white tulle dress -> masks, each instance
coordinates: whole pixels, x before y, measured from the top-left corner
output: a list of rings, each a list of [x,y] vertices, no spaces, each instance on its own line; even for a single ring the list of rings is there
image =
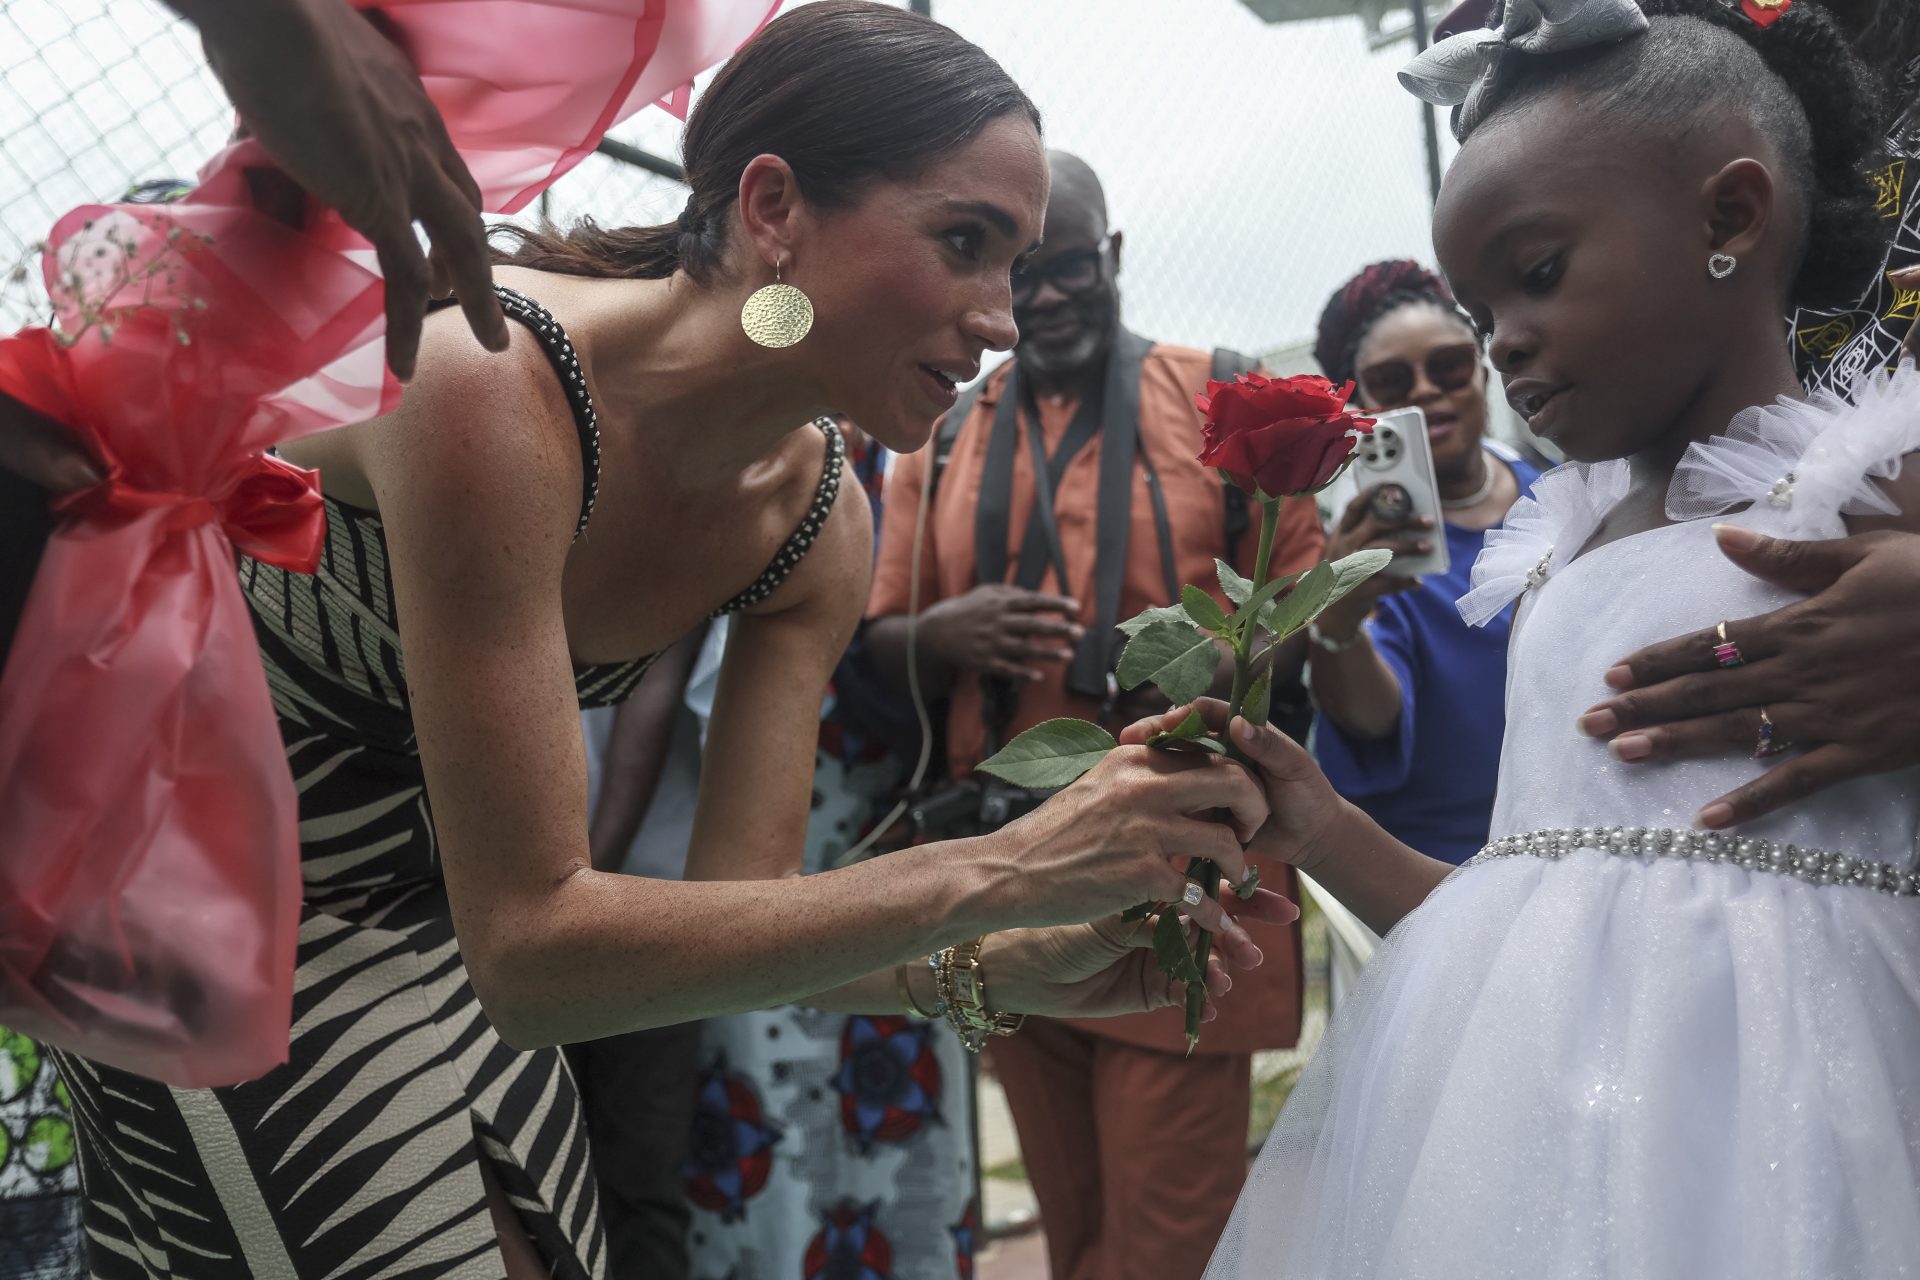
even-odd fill
[[[1920,770],[1908,769],[1839,786],[1793,809],[1711,839],[1691,827],[1698,809],[1768,766],[1747,757],[1628,767],[1576,730],[1577,717],[1608,694],[1601,676],[1618,659],[1649,642],[1780,607],[1791,595],[1743,574],[1716,550],[1713,518],[1802,539],[1843,534],[1842,514],[1891,509],[1872,483],[1920,445],[1920,374],[1907,371],[1857,386],[1858,408],[1830,399],[1749,410],[1722,436],[1689,452],[1669,491],[1670,525],[1579,553],[1628,484],[1625,462],[1552,471],[1487,544],[1461,608],[1473,621],[1524,595],[1511,652],[1505,743],[1490,845],[1393,930],[1343,1007],[1260,1156],[1208,1270],[1208,1280],[1643,1277],[1832,1280],[1920,1275],[1920,888],[1915,876]]]

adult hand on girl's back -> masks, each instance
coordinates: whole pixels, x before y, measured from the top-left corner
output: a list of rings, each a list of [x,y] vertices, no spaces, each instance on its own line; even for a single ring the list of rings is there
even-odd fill
[[[1719,529],[1721,551],[1748,573],[1811,597],[1763,616],[1726,622],[1727,637],[1737,645],[1745,665],[1721,670],[1713,652],[1721,638],[1710,629],[1652,645],[1622,659],[1605,677],[1618,694],[1584,714],[1581,729],[1610,741],[1616,757],[1636,763],[1754,751],[1763,707],[1780,737],[1798,747],[1744,787],[1706,803],[1700,822],[1715,830],[1753,819],[1847,780],[1920,763],[1920,535],[1883,530],[1819,543],[1771,539],[1728,524]]]

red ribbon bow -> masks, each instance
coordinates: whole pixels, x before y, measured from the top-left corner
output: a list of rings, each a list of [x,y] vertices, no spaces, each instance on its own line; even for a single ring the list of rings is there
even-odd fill
[[[128,482],[116,467],[101,484],[63,496],[51,504],[57,513],[95,520],[130,520],[160,509],[169,512],[162,526],[172,533],[216,522],[243,555],[290,571],[310,574],[317,568],[325,541],[326,519],[317,472],[292,465],[272,455],[256,454],[247,460],[237,481],[220,497],[144,489]]]

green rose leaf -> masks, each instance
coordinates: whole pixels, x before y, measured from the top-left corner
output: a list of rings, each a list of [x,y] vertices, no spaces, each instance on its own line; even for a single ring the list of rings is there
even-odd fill
[[[1323,562],[1316,565],[1301,578],[1286,598],[1278,602],[1268,623],[1269,632],[1277,639],[1293,634],[1302,628],[1322,611],[1329,600],[1337,578],[1331,566]]]
[[[1122,687],[1131,690],[1151,680],[1175,705],[1191,702],[1204,694],[1211,684],[1219,661],[1212,638],[1198,631],[1186,620],[1176,624],[1158,619],[1130,638],[1115,674]]]
[[[1065,786],[1087,772],[1118,745],[1112,736],[1094,724],[1071,718],[1055,718],[1022,732],[978,768],[1020,788],[1047,789]]]
[[[1192,709],[1183,721],[1174,729],[1155,736],[1188,740],[1201,739],[1206,733],[1206,726],[1197,709]]]
[[[1276,606],[1275,617],[1269,628],[1277,639],[1301,630],[1316,619],[1325,609],[1384,568],[1392,559],[1392,551],[1376,548],[1356,552],[1332,564],[1322,563],[1309,572],[1294,592]]]
[[[1157,623],[1165,623],[1192,626],[1191,620],[1183,606],[1175,606],[1149,608],[1132,618],[1116,623],[1117,627],[1130,638],[1137,636],[1144,630]]]
[[[1335,576],[1335,584],[1327,604],[1335,603],[1374,575],[1384,570],[1391,561],[1393,553],[1382,547],[1358,551],[1332,563],[1331,567]]]
[[[1285,591],[1299,580],[1302,575],[1288,575],[1271,580],[1262,586],[1245,601],[1241,603],[1232,620],[1236,628],[1245,626],[1250,618],[1258,620],[1258,625],[1270,627],[1272,610],[1268,607],[1281,592]]]
[[[1226,626],[1227,616],[1217,603],[1196,585],[1188,584],[1182,587],[1181,599],[1185,612],[1195,625],[1218,636]]]
[[[1242,704],[1241,713],[1248,723],[1257,726],[1266,724],[1269,716],[1271,691],[1271,664],[1259,674],[1248,690]]]
[[[1234,891],[1241,900],[1251,899],[1259,886],[1260,876],[1258,867],[1249,863],[1243,881],[1235,887]]]
[[[1158,732],[1148,739],[1147,745],[1169,750],[1207,751],[1225,755],[1226,747],[1209,736],[1205,724],[1197,710],[1190,710],[1188,716],[1173,730]]]
[[[1161,904],[1149,901],[1141,903],[1122,912],[1120,917],[1123,922],[1133,923],[1147,918],[1161,908]]]
[[[1168,910],[1162,914],[1154,932],[1153,946],[1156,958],[1163,972],[1178,981],[1197,983],[1201,981],[1201,975],[1186,936],[1184,919],[1176,911]]]
[[[1223,560],[1216,558],[1216,574],[1224,593],[1236,606],[1243,605],[1253,593],[1254,585],[1250,579],[1245,578]]]
[[[1158,734],[1149,738],[1147,745],[1153,747],[1178,753],[1201,753],[1223,755],[1227,754],[1227,747],[1222,743],[1210,737],[1188,740],[1172,738],[1170,735]]]

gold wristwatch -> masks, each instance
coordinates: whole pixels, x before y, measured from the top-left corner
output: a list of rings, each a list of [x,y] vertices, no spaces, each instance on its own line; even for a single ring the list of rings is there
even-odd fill
[[[990,1036],[1011,1036],[1024,1022],[1024,1016],[988,1010],[985,977],[979,958],[984,939],[977,939],[941,950],[936,971],[937,989],[947,1017],[966,1049],[979,1053]]]

